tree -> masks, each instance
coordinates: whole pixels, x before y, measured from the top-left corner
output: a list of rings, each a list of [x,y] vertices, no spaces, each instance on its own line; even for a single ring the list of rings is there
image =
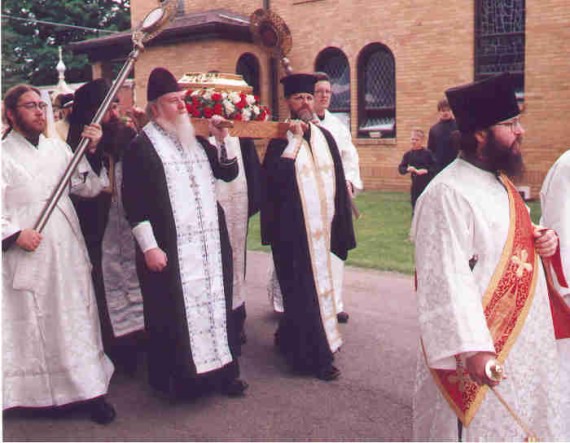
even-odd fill
[[[3,0],[2,5],[2,84],[3,92],[8,88],[18,83],[24,82],[38,86],[58,83],[55,67],[58,61],[58,47],[73,42],[99,37],[108,34],[94,31],[34,22],[38,20],[91,28],[107,31],[122,31],[130,28],[130,0]],[[76,56],[64,50],[63,59],[66,66],[66,80],[71,83],[89,81],[91,77],[91,68],[86,56]]]

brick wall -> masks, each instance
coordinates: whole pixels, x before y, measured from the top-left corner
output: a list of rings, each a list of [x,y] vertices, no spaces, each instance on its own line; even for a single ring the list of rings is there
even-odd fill
[[[525,82],[526,100],[526,112],[522,120],[526,131],[523,149],[527,171],[525,182],[532,184],[532,195],[536,196],[547,170],[564,151],[570,148],[570,126],[568,117],[570,113],[570,58],[567,45],[570,40],[570,4],[565,0],[527,1]]]
[[[359,54],[367,44],[377,42],[386,45],[394,53],[396,74],[396,115],[397,135],[395,139],[354,139],[360,155],[363,178],[367,189],[408,190],[410,177],[398,175],[396,168],[403,154],[409,147],[410,129],[418,125],[426,132],[437,120],[436,104],[446,88],[473,81],[474,10],[473,0],[394,0],[390,1],[358,0],[271,0],[271,8],[283,18],[293,34],[293,49],[289,57],[295,71],[312,71],[318,53],[329,46],[340,48],[349,59],[351,78],[351,131],[357,134],[357,63]],[[521,184],[531,184],[532,195],[536,196],[546,172],[554,160],[567,148],[566,140],[570,134],[570,125],[565,121],[570,113],[570,58],[567,53],[567,43],[570,39],[570,7],[567,0],[526,0],[526,112],[523,123],[527,131],[523,147],[528,171]],[[199,42],[149,48],[137,63],[136,72],[137,103],[144,105],[146,80],[151,69],[157,65],[167,66],[178,77],[185,72],[215,69],[225,72],[235,72],[236,61],[243,52],[253,52],[258,56],[261,67],[262,101],[269,104],[268,58],[259,50],[249,43],[207,40]],[[186,13],[223,8],[247,15],[263,5],[263,1],[186,0]],[[138,22],[148,11],[156,6],[156,0],[137,0],[132,3],[133,22]]]

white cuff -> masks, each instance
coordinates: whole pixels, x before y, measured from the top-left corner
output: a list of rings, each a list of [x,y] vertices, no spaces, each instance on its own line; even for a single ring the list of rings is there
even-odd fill
[[[158,248],[158,245],[155,238],[152,226],[149,221],[144,221],[136,225],[132,230],[133,234],[142,252],[144,253],[151,249]]]

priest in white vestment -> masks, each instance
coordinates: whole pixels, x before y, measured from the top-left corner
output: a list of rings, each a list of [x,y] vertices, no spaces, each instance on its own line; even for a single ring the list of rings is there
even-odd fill
[[[210,131],[215,135],[217,146],[212,146],[206,139],[195,137],[180,89],[172,73],[165,68],[156,68],[150,73],[147,90],[148,111],[152,119],[127,148],[123,158],[123,205],[137,243],[137,266],[144,303],[145,326],[148,337],[147,355],[149,382],[154,388],[177,398],[193,397],[214,387],[229,396],[242,396],[249,385],[239,378],[238,345],[232,324],[232,255],[224,215],[216,196],[216,179],[234,180],[239,170],[236,158],[223,159],[221,154],[227,132],[210,124]]]
[[[559,158],[550,169],[543,183],[540,194],[542,214],[541,225],[550,227],[556,231],[558,235],[563,272],[568,282],[570,278],[570,150],[566,150]],[[570,441],[570,339],[562,339],[557,341],[560,354],[561,368],[563,412],[565,430],[565,439]],[[558,291],[564,297],[566,304],[570,305],[570,289],[560,286],[556,278],[554,283]]]
[[[363,183],[360,174],[358,151],[352,141],[352,137],[348,128],[340,119],[332,114],[328,109],[331,103],[332,93],[330,80],[327,74],[323,73],[316,73],[317,81],[315,85],[315,113],[318,118],[317,124],[326,129],[331,133],[336,142],[340,152],[348,190],[351,198],[353,200],[357,193],[363,190]],[[338,321],[341,323],[347,323],[350,315],[345,311],[342,294],[344,263],[333,254],[331,259],[333,267],[337,313]]]
[[[509,180],[498,172],[515,177],[523,167],[519,147],[524,131],[518,119],[519,112],[510,75],[506,74],[485,81],[451,89],[446,92],[461,133],[461,155],[432,181],[417,202],[412,228],[415,245],[418,309],[421,339],[413,404],[413,436],[415,440],[461,441],[523,441],[530,431],[543,440],[563,439],[560,409],[560,376],[557,364],[557,351],[545,279],[539,258],[525,249],[517,249],[523,241],[540,256],[547,257],[555,253],[557,240],[554,230],[540,231],[533,228],[524,203]],[[523,430],[494,394],[487,389],[494,386],[529,429]],[[496,359],[501,364],[507,377],[497,385],[490,371]],[[494,304],[504,306],[501,316],[494,316]]]
[[[103,424],[112,422],[116,411],[104,400],[114,366],[103,352],[97,308],[90,272],[90,262],[77,217],[69,196],[63,193],[41,234],[32,228],[72,157],[71,148],[58,138],[49,139],[44,136],[46,103],[42,102],[38,90],[26,85],[18,85],[7,92],[5,98],[5,112],[11,128],[2,141],[2,210],[3,270],[2,325],[3,359],[3,408],[24,407],[53,407],[81,401],[89,408],[94,421]],[[88,163],[83,159],[71,179],[71,192],[86,196],[96,195],[107,183],[93,173]],[[92,141],[87,149],[94,149],[101,136],[100,125],[89,125],[82,134]]]

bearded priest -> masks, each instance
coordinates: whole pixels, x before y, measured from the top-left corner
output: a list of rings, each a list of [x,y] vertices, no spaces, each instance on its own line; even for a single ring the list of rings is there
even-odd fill
[[[331,252],[344,261],[347,257],[348,251],[356,246],[351,216],[350,202],[340,153],[333,136],[325,129],[310,123],[314,113],[314,91],[316,80],[315,75],[298,73],[284,77],[281,81],[284,86],[284,93],[292,118],[287,140],[275,139],[270,142],[263,164],[266,181],[264,201],[261,210],[262,243],[271,246],[275,269],[283,297],[284,309],[275,338],[276,343],[296,372],[307,373],[326,381],[335,380],[341,371],[333,365],[334,353],[343,344],[338,326]]]
[[[533,434],[544,441],[561,440],[560,381],[555,334],[544,273],[540,259],[555,256],[558,240],[554,230],[538,228],[532,224],[527,207],[510,179],[521,174],[523,165],[520,148],[523,134],[512,76],[507,73],[481,81],[449,89],[446,94],[459,127],[460,156],[432,181],[417,201],[412,227],[417,277],[417,295],[421,342],[413,404],[413,435],[415,440],[522,441]],[[501,365],[506,378],[499,382],[496,372],[497,365]],[[504,406],[490,388],[496,389],[509,406]]]
[[[239,368],[236,355],[237,341],[231,322],[232,296],[232,253],[223,212],[216,199],[216,179],[231,181],[238,175],[238,164],[235,158],[226,159],[224,141],[228,131],[214,126],[222,117],[213,119],[209,129],[216,139],[215,147],[202,138],[196,138],[184,102],[184,95],[172,73],[163,68],[155,68],[150,74],[147,91],[149,122],[126,150],[123,162],[123,204],[137,242],[137,265],[144,303],[145,326],[148,334],[148,365],[150,386],[176,398],[193,397],[207,390],[216,389],[229,396],[242,396],[248,384],[239,379]]]

